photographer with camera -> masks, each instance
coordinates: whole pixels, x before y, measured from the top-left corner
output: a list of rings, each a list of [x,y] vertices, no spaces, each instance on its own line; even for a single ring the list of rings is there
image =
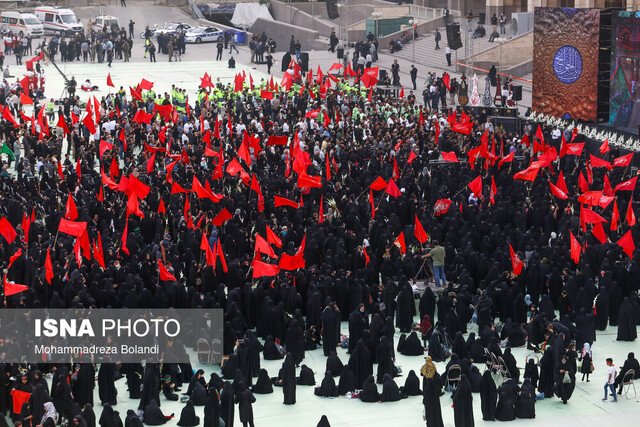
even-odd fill
[[[435,282],[437,287],[446,285],[446,278],[444,268],[445,251],[444,247],[440,246],[438,241],[436,239],[432,242],[434,246],[428,253],[423,256],[423,258],[431,258],[433,262],[433,266]]]

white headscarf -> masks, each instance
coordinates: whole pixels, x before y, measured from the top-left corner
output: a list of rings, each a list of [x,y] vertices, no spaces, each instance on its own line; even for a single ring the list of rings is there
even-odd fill
[[[57,424],[58,419],[58,415],[52,402],[46,402],[45,404],[44,402],[45,413],[42,419],[40,424],[43,425],[45,421],[49,418],[52,418],[55,424]]]

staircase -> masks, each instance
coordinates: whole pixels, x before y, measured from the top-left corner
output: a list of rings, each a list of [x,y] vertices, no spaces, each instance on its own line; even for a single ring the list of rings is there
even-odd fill
[[[443,26],[438,28],[442,38],[439,43],[440,49],[435,51],[435,37],[434,32],[423,34],[419,34],[415,42],[410,42],[404,45],[401,51],[393,53],[391,56],[418,64],[443,67],[447,69],[447,65],[445,53],[447,44],[446,30]],[[474,44],[474,55],[494,47],[498,44],[494,42],[488,42],[491,29],[491,25],[484,25],[487,30],[487,36],[473,40]],[[463,46],[456,51],[452,51],[452,71],[455,67],[456,55],[458,60],[463,60],[465,55],[465,35],[466,23],[461,26],[461,38]],[[387,46],[381,46],[381,50],[387,49]],[[415,54],[413,44],[415,43]]]

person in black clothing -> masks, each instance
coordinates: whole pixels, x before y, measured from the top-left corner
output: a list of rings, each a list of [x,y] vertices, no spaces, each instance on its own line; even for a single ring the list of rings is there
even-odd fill
[[[410,73],[411,79],[413,86],[413,90],[417,90],[416,79],[417,81],[417,74],[418,72],[416,67],[412,64]]]
[[[266,60],[266,62],[268,74],[271,74],[271,68],[273,64],[273,58],[271,54],[272,53],[267,53]]]
[[[228,68],[233,69],[235,68],[235,64],[236,64],[235,60],[232,56],[228,61]]]
[[[638,361],[635,357],[634,352],[630,352],[621,369],[614,382],[615,386],[619,386],[618,393],[621,396],[623,389],[623,381],[624,377],[629,370],[634,370],[634,379],[640,379],[640,365]]]
[[[400,84],[399,69],[399,65],[397,59],[395,59],[394,62],[391,67],[392,75],[392,84],[395,86],[399,86]]]
[[[222,40],[219,40],[216,45],[217,51],[216,60],[222,60],[222,54],[224,46],[224,44]]]
[[[435,34],[435,38],[434,36],[435,42],[435,50],[440,50],[439,43],[441,40],[441,34],[437,28],[436,27]]]
[[[128,25],[129,31],[129,36],[132,40],[134,37],[134,29],[135,23],[134,21],[130,19],[130,21]]]

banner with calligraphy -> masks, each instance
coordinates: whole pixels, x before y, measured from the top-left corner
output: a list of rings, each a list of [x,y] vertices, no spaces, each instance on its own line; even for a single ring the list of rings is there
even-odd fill
[[[534,110],[549,115],[591,121],[595,121],[597,117],[598,57],[600,26],[600,13],[599,9],[555,8],[535,8],[534,17],[533,91],[532,105]]]
[[[635,128],[640,125],[640,96],[637,85],[640,78],[640,11],[614,11],[612,18],[612,42],[610,72],[609,117],[609,124],[616,127],[627,128]]]

